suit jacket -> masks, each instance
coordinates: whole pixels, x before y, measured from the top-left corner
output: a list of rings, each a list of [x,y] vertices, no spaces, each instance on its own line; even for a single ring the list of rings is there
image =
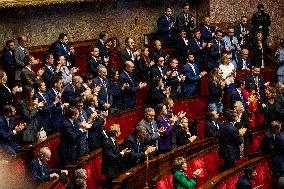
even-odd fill
[[[212,81],[211,80],[208,84],[208,90],[209,92],[208,97],[208,101],[209,105],[211,103],[217,103],[221,102],[223,97],[224,91],[216,82]]]
[[[251,35],[251,29],[249,25],[246,25],[244,26],[240,24],[237,24],[235,27],[235,36],[238,40],[239,44],[243,43],[242,45],[243,47],[247,47],[251,44],[249,44],[250,42],[249,35]],[[248,35],[242,36],[242,31],[248,31],[249,33]]]
[[[258,91],[261,97],[262,97],[262,96],[264,93],[264,86],[265,88],[264,84],[265,84],[263,76],[261,75],[258,76],[258,81],[257,85],[256,85],[255,78],[252,74],[249,74],[245,80],[246,86],[247,89],[249,87],[247,86],[251,83],[255,84],[257,87],[260,90]]]
[[[109,138],[103,142],[102,151],[102,174],[111,179],[115,178],[124,171],[125,167],[123,161],[124,158],[123,157],[120,152],[122,151],[117,143],[118,142],[113,143],[111,138]]]
[[[220,155],[224,160],[228,160],[232,161],[237,160],[240,158],[240,150],[239,145],[243,143],[244,141],[243,137],[240,135],[239,134],[239,130],[231,123],[222,123],[219,129],[220,133],[219,143],[220,149],[219,148]]]
[[[180,31],[182,29],[184,30],[189,34],[190,29],[195,27],[195,23],[192,21],[193,15],[190,13],[186,14],[189,16],[187,16],[188,18],[188,22],[186,22],[186,21],[185,17],[186,19],[185,13],[181,12],[183,13],[181,13],[177,16],[176,21],[177,30]]]
[[[133,57],[132,56],[125,47],[121,52],[120,56],[122,65],[122,68],[124,68],[125,61],[130,61],[135,62],[135,58]]]
[[[151,77],[152,79],[158,76],[158,77],[162,77],[164,82],[165,80],[166,82],[167,77],[166,72],[167,74],[167,70],[166,66],[165,66],[161,68],[162,72],[160,70],[158,66],[156,65],[157,66],[153,66],[151,70]]]
[[[99,106],[98,109],[101,110],[105,110],[104,106],[102,106],[106,103],[108,103],[112,105],[113,101],[113,99],[110,89],[109,81],[106,79],[104,79],[105,85],[98,76],[94,80],[94,84],[96,85],[100,85],[101,87],[100,91],[98,93],[98,102]]]
[[[273,134],[270,129],[269,131],[266,131],[260,145],[260,149],[262,154],[265,155],[270,155],[276,153],[276,136],[273,136]]]
[[[237,55],[238,57],[237,53],[241,51],[240,45],[238,43],[236,48],[231,42],[231,38],[229,36],[225,36],[224,35],[223,40],[225,44],[225,48],[228,48],[230,52],[231,58],[231,60],[233,60],[237,61]],[[233,43],[238,42],[237,38],[233,36],[232,39],[232,41]]]
[[[188,177],[183,171],[179,170],[178,170],[174,173],[173,177],[173,181],[174,187],[176,189],[194,189],[196,184],[196,180],[194,179],[192,179],[188,178]]]
[[[165,58],[167,54],[166,54],[165,50],[161,49],[159,50],[155,48],[151,51],[151,52],[149,56],[151,60],[155,61],[158,60],[159,57],[164,57]]]
[[[170,75],[167,79],[167,83],[166,84],[171,87],[171,94],[170,94],[173,99],[178,99],[176,98],[180,97],[181,93],[181,88],[182,82],[180,82],[180,78],[181,74],[180,70],[176,68],[169,68],[168,71],[171,71],[171,77]],[[174,71],[176,74],[176,76],[173,76]]]
[[[52,101],[51,103],[50,101],[46,93],[45,93],[41,95],[41,94],[37,92],[35,95],[35,98],[38,99],[39,102],[44,101],[45,101],[45,105],[42,110],[38,110],[38,121],[42,127],[43,127],[46,132],[50,132],[51,130],[51,126],[50,128],[51,122],[50,117],[50,113],[54,107],[55,106]]]
[[[88,65],[88,71],[92,74],[94,78],[98,76],[98,72],[97,72],[98,70],[97,69],[99,65],[104,65],[102,61],[100,61],[96,58],[93,56],[89,56],[87,63]]]
[[[144,139],[141,140],[139,144],[137,141],[137,139],[133,134],[129,134],[127,138],[125,139],[124,143],[124,147],[127,148],[131,150],[130,157],[129,155],[126,159],[127,165],[127,169],[128,169],[135,166],[136,165],[144,161],[145,161],[146,157],[144,153],[145,153],[146,147],[146,143]]]
[[[149,91],[151,91],[150,104],[154,106],[152,107],[154,107],[159,104],[162,103],[163,103],[164,99],[166,99],[166,95],[164,93],[164,89],[163,91],[160,87],[159,89],[155,87],[156,88],[153,88]]]
[[[203,25],[200,29],[201,37],[205,42],[207,42],[211,41],[214,37],[215,31],[216,30],[215,27],[211,26],[207,26]]]
[[[10,70],[8,69],[13,69],[14,67],[14,58],[13,56],[14,52],[13,50],[11,54],[11,51],[6,47],[4,47],[2,57],[1,56],[3,66],[6,71]]]
[[[0,139],[1,143],[8,143],[12,142],[14,134],[13,131],[15,128],[15,121],[13,117],[10,117],[9,120],[9,125],[8,122],[5,116],[0,116]]]
[[[213,121],[207,121],[205,125],[205,137],[214,137],[216,142],[217,141],[218,141],[220,136],[220,132],[219,129],[221,125],[221,122],[217,120],[215,120],[213,124]]]
[[[48,97],[50,104],[51,107],[50,112],[50,120],[52,120],[51,123],[51,132],[54,133],[60,130],[64,117],[63,116],[63,110],[61,106],[62,104],[62,102],[60,102],[56,104],[53,103],[55,99],[56,95],[53,89],[51,88],[47,91],[46,96]]]
[[[76,162],[79,158],[79,154],[83,151],[86,149],[82,149],[82,146],[80,146],[81,142],[81,140],[85,138],[86,132],[83,132],[79,130],[79,125],[80,123],[76,121],[72,123],[69,119],[65,119],[63,122],[61,129],[61,134],[60,143],[58,149],[59,154],[62,165],[66,165],[72,163],[76,163]]]
[[[27,67],[24,67],[21,71],[21,77],[22,83],[25,87],[25,85],[34,86],[32,85],[36,82],[37,78],[37,77],[34,71],[30,71]]]
[[[114,108],[121,109],[122,109],[122,100],[123,88],[122,90],[121,85],[119,81],[113,81],[113,82],[109,84],[109,90],[111,95],[113,99],[112,101],[113,101],[112,107]]]
[[[122,71],[119,77],[119,81],[121,84],[126,83],[130,84],[129,85],[129,87],[123,90],[122,99],[122,105],[124,106],[123,109],[131,109],[135,107],[136,101],[136,92],[140,89],[139,86],[134,80],[131,73],[127,73],[126,71]]]
[[[184,92],[185,96],[189,97],[190,96],[194,96],[196,93],[198,88],[197,85],[197,81],[200,80],[200,76],[199,75],[200,73],[197,65],[196,64],[192,64],[194,65],[195,73],[193,70],[189,64],[190,63],[186,63],[183,67],[184,75],[186,76],[184,84]]]
[[[158,30],[157,33],[162,44],[170,44],[173,36],[172,33],[174,29],[174,27],[172,27],[173,23],[175,22],[175,18],[172,16],[168,16],[164,15],[160,17],[159,17],[157,21],[157,26]]]
[[[230,106],[232,110],[234,108],[234,104],[237,100],[238,101],[242,102],[243,106],[245,107],[249,106],[247,104],[247,102],[243,94],[243,92],[239,93],[237,90],[233,90],[235,91],[232,91],[230,98]]]
[[[237,182],[236,189],[252,189],[252,184],[248,176],[244,175],[240,176]]]
[[[177,57],[182,63],[186,61],[186,57],[188,52],[189,52],[189,42],[188,44],[189,39],[187,37],[183,39],[184,38],[178,37],[177,40],[177,45],[176,49],[177,47],[176,54],[177,52]],[[187,43],[185,41],[186,39]]]
[[[99,55],[102,59],[103,61],[103,58],[108,56],[108,58],[111,54],[111,52],[101,40],[97,39],[96,41],[96,45],[99,49]]]
[[[56,173],[60,175],[61,171],[60,169],[49,169],[47,166],[47,165],[42,164],[41,166],[40,161],[37,157],[36,159],[33,159],[30,164],[31,170],[33,181],[39,184],[39,183],[43,182],[50,181],[50,174],[52,173]]]
[[[75,65],[75,55],[71,54],[70,51],[71,45],[69,44],[64,44],[59,41],[58,41],[54,43],[52,49],[53,47],[53,52],[56,58],[58,58],[60,56],[64,56],[66,60],[68,68],[69,67],[71,67]],[[71,65],[68,65],[69,64]]]
[[[51,68],[53,69],[51,69],[47,66],[45,64],[44,68],[44,72],[41,78],[42,78],[48,88],[49,87],[51,86],[51,80],[54,75],[59,75],[59,77],[61,73],[56,73],[55,71],[56,69],[54,65],[52,63]]]
[[[198,40],[194,38],[190,38],[192,39],[189,39],[188,43],[189,48],[189,52],[193,52],[194,54],[196,64],[201,68],[201,66],[203,59],[203,49],[201,50],[200,48],[204,42],[203,39]],[[198,43],[199,41],[199,45]]]
[[[102,147],[103,144],[105,140],[109,138],[104,127],[105,121],[103,118],[99,117],[97,118],[96,118],[93,124],[91,129],[88,130],[88,139],[90,150],[91,151],[93,151],[101,147]]]
[[[19,44],[16,48],[15,48],[13,56],[14,54],[15,65],[14,63],[15,69],[15,80],[21,80],[21,76],[20,76],[22,68],[26,67],[25,66],[24,62],[23,61],[25,57],[25,56],[29,55],[29,52],[27,48],[24,48],[24,52],[21,48]]]
[[[66,86],[62,94],[62,99],[63,99],[65,103],[72,103],[70,104],[74,103],[74,99],[78,98],[76,97],[81,97],[81,91],[78,90],[74,88],[72,84],[70,84]]]
[[[4,86],[4,85],[2,82],[0,85],[0,100],[1,110],[5,105],[12,104],[13,102],[13,92],[12,94],[10,87],[8,90],[7,87],[9,86]]]
[[[138,125],[144,126],[146,128],[147,132],[147,134],[145,140],[147,144],[147,145],[152,146],[156,146],[156,149],[158,149],[158,140],[160,137],[160,135],[158,131],[156,121],[152,121],[151,125],[146,119],[142,119],[139,123]]]
[[[211,72],[215,69],[214,68],[220,67],[219,66],[221,58],[221,55],[222,51],[221,46],[223,46],[224,48],[225,44],[223,40],[220,41],[214,40],[212,41],[212,45],[209,50],[207,55],[208,65],[208,71]]]
[[[164,151],[162,152],[169,151],[172,149],[172,139],[174,128],[174,126],[172,125],[170,125],[169,117],[167,115],[165,119],[161,118],[163,117],[158,117],[156,121],[157,123],[157,127],[159,128],[164,127],[165,129],[165,131],[161,137],[160,135],[159,142],[159,150]]]
[[[238,57],[237,66],[237,70],[243,70],[244,68],[244,58],[243,60],[241,56]],[[252,65],[251,64],[250,58],[247,58],[245,63],[247,68],[251,69]]]
[[[190,135],[187,134],[186,131],[179,126],[176,126],[174,130],[174,145],[175,147],[179,147],[187,144],[190,143],[189,139]]]

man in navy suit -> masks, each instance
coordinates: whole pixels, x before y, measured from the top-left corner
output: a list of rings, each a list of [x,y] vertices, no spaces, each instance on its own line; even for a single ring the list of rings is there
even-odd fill
[[[54,76],[51,80],[51,87],[47,92],[46,94],[49,100],[51,105],[53,105],[50,112],[50,119],[52,120],[51,125],[51,133],[55,133],[55,132],[59,131],[63,121],[63,107],[67,105],[68,104],[63,104],[63,100],[61,98],[61,91],[60,93],[63,84],[63,80],[58,76]]]
[[[26,127],[24,126],[26,125],[22,124],[16,126],[14,117],[16,112],[14,107],[9,105],[5,105],[3,109],[3,115],[0,116],[0,147],[10,154],[14,155],[18,154],[17,153],[21,148],[21,146],[20,145],[16,143],[14,136],[20,132],[20,131]]]
[[[129,148],[127,149],[131,150],[129,157],[128,155],[127,164],[127,169],[129,169],[134,166],[145,161],[147,156],[156,150],[156,147],[152,146],[146,146],[145,138],[147,134],[147,131],[145,127],[141,125],[137,125],[139,126],[135,127],[134,132],[133,134],[129,134],[127,138],[125,139],[124,143],[124,147]]]
[[[217,142],[219,141],[220,133],[219,129],[221,125],[221,122],[217,119],[219,119],[219,113],[217,111],[213,110],[209,110],[207,114],[207,121],[205,125],[205,137],[214,137],[215,141]]]
[[[125,64],[125,68],[121,73],[119,77],[119,80],[121,84],[127,83],[129,86],[123,90],[122,99],[122,104],[124,109],[132,109],[135,107],[136,101],[136,93],[138,90],[147,86],[147,84],[145,83],[140,82],[139,84],[135,82],[133,77],[132,75],[133,69],[134,71],[134,66],[133,62],[129,61],[126,61]]]
[[[184,93],[186,97],[191,97],[195,95],[196,95],[198,88],[197,82],[205,75],[208,73],[206,71],[200,72],[198,67],[195,63],[194,57],[193,53],[188,53],[187,62],[183,67],[183,69],[185,77],[184,86]]]
[[[163,79],[165,85],[166,83],[168,76],[170,76],[170,72],[168,72],[166,66],[164,66],[165,61],[164,57],[159,57],[156,62],[156,63],[155,67],[154,65],[151,71],[151,79],[155,79],[153,78],[158,77],[164,78]],[[166,86],[167,85],[163,86],[166,87]]]
[[[86,152],[85,146],[80,145],[83,144],[87,144],[87,142],[82,140],[86,140],[86,136],[87,132],[86,128],[86,124],[81,122],[78,120],[79,116],[79,111],[74,107],[69,107],[65,110],[64,115],[65,119],[64,120],[60,131],[61,135],[60,143],[58,149],[59,154],[62,165],[65,166],[69,164],[76,163],[79,159],[81,155],[87,155],[83,153],[81,152]]]
[[[195,29],[194,32],[194,37],[190,39],[189,40],[189,52],[195,53],[194,54],[195,58],[195,62],[199,69],[201,69],[201,65],[203,61],[204,51],[206,47],[206,43],[201,38],[201,34],[199,29]]]
[[[135,42],[133,38],[127,37],[125,40],[125,46],[126,44],[125,50],[124,48],[121,52],[121,57],[120,55],[122,66],[122,68],[125,68],[125,62],[127,61],[131,61],[135,63],[137,62],[140,56],[140,52],[135,49]]]
[[[68,43],[68,39],[67,34],[63,33],[61,33],[60,32],[58,41],[53,44],[52,45],[50,50],[52,54],[53,52],[57,60],[59,56],[64,56],[66,60],[67,67],[73,67],[75,64],[75,52],[74,47],[73,47]]]
[[[257,90],[256,93],[259,98],[261,98],[264,94],[264,90],[265,84],[263,76],[260,74],[261,68],[257,66],[254,66],[251,71],[251,75],[250,73],[245,80],[246,85],[246,89],[247,88],[252,85],[252,84],[256,86]]]
[[[249,36],[251,33],[251,29],[248,24],[248,18],[246,16],[242,16],[241,19],[241,23],[237,24],[235,27],[235,38],[236,36],[241,47],[242,48],[248,48],[250,44],[250,36]]]
[[[195,20],[193,16],[189,11],[190,11],[190,7],[189,3],[184,3],[182,7],[183,10],[182,13],[179,14],[176,19],[176,25],[179,32],[182,28],[183,29],[187,32],[188,36],[190,34],[190,30],[195,27]]]
[[[38,157],[32,160],[30,166],[31,166],[31,170],[33,181],[37,184],[57,178],[63,173],[63,174],[68,175],[68,171],[67,170],[53,169],[49,169],[47,166],[48,161],[51,159],[51,152],[49,148],[48,147],[44,147],[40,149]]]
[[[91,48],[91,53],[88,59],[88,63],[87,61],[88,67],[88,71],[92,74],[94,78],[98,76],[98,67],[101,65],[105,66],[106,68],[107,64],[108,58],[105,58],[103,59],[99,56],[100,52],[99,48],[95,46],[94,46],[92,47]]]
[[[208,65],[208,72],[212,73],[211,72],[216,68],[220,66],[219,65],[221,61],[221,55],[224,49],[225,45],[225,44],[222,40],[222,30],[217,30],[215,33],[215,39],[208,43],[208,51],[207,55]]]
[[[183,29],[179,31],[179,37],[177,38],[176,45],[177,45],[176,54],[177,57],[180,62],[185,63],[186,61],[187,54],[189,51],[189,39],[185,30],[184,31]]]
[[[236,90],[232,91],[230,98],[230,108],[233,109],[234,109],[234,105],[236,101],[238,101],[242,102],[243,106],[246,107],[248,106],[248,103],[244,97],[242,90],[245,88],[245,84],[243,80],[237,80],[235,84]]]
[[[98,69],[98,74],[99,76],[94,79],[94,84],[100,86],[100,90],[98,93],[98,109],[101,111],[106,111],[110,109],[112,105],[113,101],[113,99],[110,89],[109,91],[110,87],[109,82],[107,78],[107,71],[106,67],[102,66],[99,66]]]
[[[55,75],[61,75],[60,71],[60,67],[55,67],[54,64],[54,58],[53,54],[46,52],[43,56],[43,60],[45,64],[44,69],[44,71],[41,78],[42,78],[48,88],[50,87],[51,78]]]
[[[236,189],[253,189],[253,186],[251,180],[255,180],[256,178],[257,173],[256,172],[256,168],[254,167],[249,166],[244,169],[244,175],[240,176],[238,180],[236,185]],[[256,189],[259,187],[254,187],[254,189]]]
[[[171,96],[173,99],[177,99],[177,98],[181,97],[182,93],[181,89],[184,81],[185,81],[185,76],[182,74],[181,73],[179,69],[178,70],[178,65],[179,63],[177,59],[174,58],[170,60],[170,69],[169,67],[168,72],[170,72],[170,74],[167,78],[167,86],[170,86],[171,88]]]
[[[201,35],[201,39],[203,39],[206,43],[213,40],[215,35],[215,27],[209,25],[211,24],[210,20],[210,17],[206,16],[205,18],[204,16],[204,24],[200,29]]]
[[[174,29],[175,19],[172,15],[172,9],[171,7],[167,7],[166,9],[165,7],[165,15],[162,16],[158,18],[157,23],[157,27],[158,29],[157,34],[160,40],[165,46],[169,46],[173,44],[173,39]]]
[[[5,70],[9,79],[8,81],[11,85],[14,80],[15,71],[14,68],[14,60],[13,56],[15,47],[15,44],[13,40],[8,40],[6,43],[6,45],[3,50],[3,53],[1,58],[4,70]]]
[[[154,47],[149,56],[151,60],[156,61],[158,61],[156,60],[160,57],[164,57],[167,60],[169,56],[169,55],[166,54],[165,50],[162,49],[162,44],[160,40],[155,40],[155,42]]]
[[[243,49],[242,50],[241,56],[238,57],[237,66],[237,70],[248,70],[248,72],[251,68],[251,63],[249,55],[249,50],[245,48]]]
[[[67,85],[62,94],[62,99],[63,99],[65,103],[70,103],[72,104],[75,98],[80,97],[82,92],[82,88],[83,82],[82,78],[79,76],[74,76],[72,79],[72,83],[68,85]]]
[[[105,31],[101,31],[99,35],[99,39],[96,41],[96,45],[99,49],[99,55],[103,61],[104,59],[105,58],[110,57],[111,53],[110,48],[109,50],[109,45],[111,45],[111,42],[108,42],[109,36],[109,34]]]

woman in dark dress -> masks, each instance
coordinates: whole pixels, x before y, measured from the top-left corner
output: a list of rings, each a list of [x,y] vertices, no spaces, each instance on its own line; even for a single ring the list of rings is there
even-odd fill
[[[176,145],[178,147],[182,146],[195,141],[197,137],[197,136],[191,134],[189,130],[188,123],[188,119],[186,117],[182,117],[180,120],[179,124],[175,129],[175,131]]]
[[[276,92],[275,88],[271,86],[267,86],[265,90],[265,95],[266,99],[263,102],[261,106],[261,110],[264,114],[265,120],[265,126],[268,127],[272,121],[277,119],[277,113],[275,104]]]

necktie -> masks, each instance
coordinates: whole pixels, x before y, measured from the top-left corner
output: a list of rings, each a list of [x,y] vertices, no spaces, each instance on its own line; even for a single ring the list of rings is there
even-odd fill
[[[138,147],[137,151],[138,149],[138,153],[140,153],[140,142],[137,142],[137,147],[138,145],[137,149]]]
[[[235,60],[236,59],[235,50],[234,44],[233,41],[233,37],[230,37],[230,40],[232,49],[231,50],[232,54],[232,58],[230,59]]]
[[[24,47],[23,51],[25,55],[28,55],[26,47],[25,49]]]
[[[149,123],[152,133],[156,132],[154,130],[153,123],[151,122]]]

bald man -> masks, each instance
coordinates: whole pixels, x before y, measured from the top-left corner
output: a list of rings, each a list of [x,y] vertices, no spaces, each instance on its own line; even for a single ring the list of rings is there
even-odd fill
[[[251,63],[250,61],[249,50],[245,48],[242,51],[241,56],[238,57],[237,66],[237,70],[248,70],[248,72],[251,68]]]

